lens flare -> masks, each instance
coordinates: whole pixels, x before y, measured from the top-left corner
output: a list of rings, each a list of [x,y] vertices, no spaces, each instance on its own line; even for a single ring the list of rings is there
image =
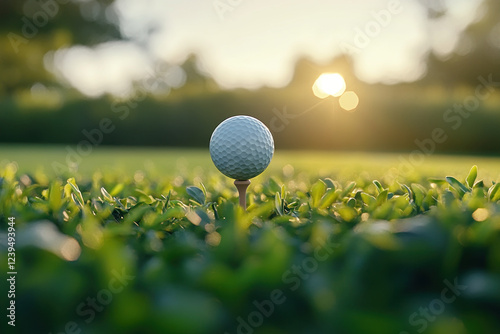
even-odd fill
[[[340,97],[339,102],[340,106],[345,110],[348,111],[352,111],[357,107],[359,103],[359,99],[358,95],[354,92],[353,91],[350,91],[346,92]]]

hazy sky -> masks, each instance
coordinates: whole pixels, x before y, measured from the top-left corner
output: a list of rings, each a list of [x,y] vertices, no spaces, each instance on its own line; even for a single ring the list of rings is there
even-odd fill
[[[444,57],[452,52],[467,52],[467,45],[457,45],[459,35],[471,22],[479,17],[481,0],[442,0],[443,5],[450,7],[447,15],[430,22],[425,8],[416,0],[183,0],[116,0],[113,9],[106,10],[109,18],[117,16],[122,34],[130,40],[102,45],[91,48],[81,47],[55,52],[56,70],[74,86],[86,94],[96,96],[107,92],[119,94],[130,89],[131,80],[137,80],[151,72],[151,64],[160,59],[180,65],[190,53],[197,53],[201,67],[212,75],[221,86],[227,88],[237,87],[254,88],[264,85],[273,86],[285,86],[292,77],[295,62],[298,58],[306,56],[318,62],[327,62],[344,51],[353,55],[355,72],[359,78],[366,81],[391,83],[415,80],[425,74],[425,58],[431,50]]]

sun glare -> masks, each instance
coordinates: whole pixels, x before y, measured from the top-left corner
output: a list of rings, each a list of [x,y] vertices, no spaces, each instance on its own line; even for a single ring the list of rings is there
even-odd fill
[[[325,98],[329,96],[337,97],[342,95],[346,89],[346,84],[344,78],[340,74],[336,73],[322,73],[315,82],[312,88],[313,92],[317,97],[321,98]]]

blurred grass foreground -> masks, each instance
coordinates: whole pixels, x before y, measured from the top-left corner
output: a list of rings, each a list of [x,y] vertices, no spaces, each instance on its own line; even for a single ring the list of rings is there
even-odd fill
[[[176,152],[160,151],[145,168],[132,171],[141,164],[137,161],[120,170],[111,166],[118,161],[132,161],[138,152],[93,155],[93,166],[85,165],[86,170],[56,176],[9,161],[0,168],[1,261],[6,264],[15,252],[15,285],[7,284],[15,294],[15,328],[2,321],[2,332],[11,333],[313,333],[496,333],[500,326],[497,315],[500,310],[500,183],[493,183],[491,177],[499,178],[499,159],[476,159],[488,168],[464,169],[452,177],[442,167],[463,168],[470,160],[451,157],[433,157],[427,164],[428,174],[399,175],[387,170],[380,155],[334,155],[328,160],[323,153],[304,157],[297,153],[279,153],[268,171],[253,182],[250,188],[247,213],[238,208],[233,184],[214,169],[205,152],[193,152],[179,165],[167,167],[165,156],[174,157]],[[13,277],[2,270],[0,277],[4,282]],[[15,243],[7,236],[14,232]],[[397,156],[387,155],[388,163]],[[318,173],[318,163],[325,169]]]

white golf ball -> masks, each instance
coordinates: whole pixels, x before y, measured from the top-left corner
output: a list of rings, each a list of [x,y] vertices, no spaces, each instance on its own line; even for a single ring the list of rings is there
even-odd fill
[[[241,115],[229,118],[219,124],[212,134],[210,142],[210,153],[212,160],[219,171],[229,177],[238,180],[247,180],[261,174],[268,166],[272,158],[274,151],[274,142],[270,131],[263,123],[253,117]]]

